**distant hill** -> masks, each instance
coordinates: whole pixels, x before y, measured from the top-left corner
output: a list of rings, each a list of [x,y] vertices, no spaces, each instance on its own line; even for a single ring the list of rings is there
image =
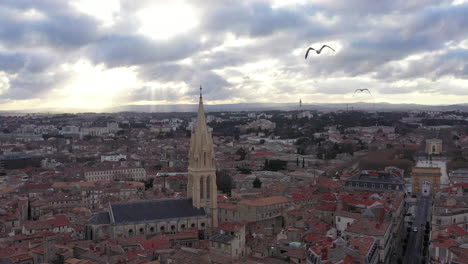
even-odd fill
[[[376,103],[375,104],[371,103],[358,102],[349,104],[341,103],[332,103],[302,104],[302,110],[332,111],[343,110],[388,111],[468,111],[468,104],[446,105],[430,106],[432,105],[406,104]],[[298,103],[240,103],[238,104],[231,104],[205,105],[205,109],[208,111],[256,111],[279,110],[285,111],[298,110],[299,108]],[[124,111],[145,112],[192,112],[197,110],[198,104],[177,104],[175,105],[129,105],[111,108],[104,111],[109,112],[120,112]]]
[[[468,111],[468,104],[440,105],[433,106],[429,105],[409,104],[374,103],[357,102],[353,103],[322,103],[302,104],[302,110],[331,111],[345,110],[382,111]],[[98,110],[80,109],[71,108],[69,109],[61,109],[55,108],[35,110],[0,111],[0,114],[23,113],[58,113],[99,112],[193,112],[197,111],[198,104],[174,104],[172,105],[127,105]],[[300,106],[296,103],[241,103],[237,104],[231,104],[205,105],[205,109],[212,112],[221,111],[256,111],[279,110],[285,111],[298,110]]]

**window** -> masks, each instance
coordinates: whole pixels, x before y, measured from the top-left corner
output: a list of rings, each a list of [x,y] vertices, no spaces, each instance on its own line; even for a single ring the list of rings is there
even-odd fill
[[[182,224],[181,227],[183,229],[186,227],[185,224]]]
[[[175,226],[173,225],[171,225],[171,230],[175,230]]]
[[[337,219],[339,223],[341,220],[341,218],[339,217]]]
[[[165,229],[164,225],[163,227],[162,225],[160,228],[161,231],[164,231]]]
[[[196,226],[195,225],[193,222],[191,225],[192,228]]]
[[[150,232],[154,232],[154,227],[150,227]]]
[[[199,183],[200,187],[199,191],[200,189],[200,199],[203,199],[204,197],[204,178],[202,177],[198,180],[200,181]]]
[[[132,235],[133,234],[133,230],[131,229],[129,229],[128,232],[129,235]]]
[[[204,227],[205,227],[205,223],[201,223],[201,226]]]
[[[209,199],[211,194],[210,189],[211,187],[210,176],[207,176],[206,181],[206,187],[207,189],[206,194],[206,198]]]
[[[142,228],[139,229],[140,234],[143,234],[144,233],[144,229]]]

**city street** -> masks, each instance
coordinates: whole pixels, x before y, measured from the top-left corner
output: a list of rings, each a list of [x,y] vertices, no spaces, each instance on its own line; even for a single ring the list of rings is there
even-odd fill
[[[415,219],[411,227],[411,232],[409,232],[409,237],[403,264],[416,264],[423,263],[423,242],[425,227],[430,213],[431,203],[431,198],[428,196],[423,196],[418,199],[416,206]],[[413,228],[416,227],[418,231],[414,233]]]

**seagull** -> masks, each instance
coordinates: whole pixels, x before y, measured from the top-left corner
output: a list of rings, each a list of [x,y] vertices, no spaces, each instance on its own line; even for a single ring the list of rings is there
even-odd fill
[[[332,50],[332,51],[336,51],[334,49],[327,45],[323,45],[319,50],[317,50],[311,47],[309,47],[305,55],[305,59],[307,59],[309,51],[312,50],[316,51],[317,54],[320,54],[322,50],[326,47]]]
[[[354,92],[354,94],[359,91],[359,92],[363,92],[366,91],[371,95],[372,95],[370,91],[368,90],[370,89],[365,88],[363,89],[356,89]]]

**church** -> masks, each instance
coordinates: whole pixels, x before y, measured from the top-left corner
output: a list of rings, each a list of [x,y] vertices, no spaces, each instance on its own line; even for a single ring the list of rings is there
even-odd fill
[[[191,135],[189,155],[187,198],[151,200],[117,203],[110,203],[107,211],[98,213],[89,220],[87,230],[87,238],[94,240],[108,237],[113,238],[162,233],[177,233],[186,228],[196,228],[200,230],[218,226],[217,207],[217,193],[215,159],[212,136],[207,128],[201,92],[200,95],[196,126]]]

